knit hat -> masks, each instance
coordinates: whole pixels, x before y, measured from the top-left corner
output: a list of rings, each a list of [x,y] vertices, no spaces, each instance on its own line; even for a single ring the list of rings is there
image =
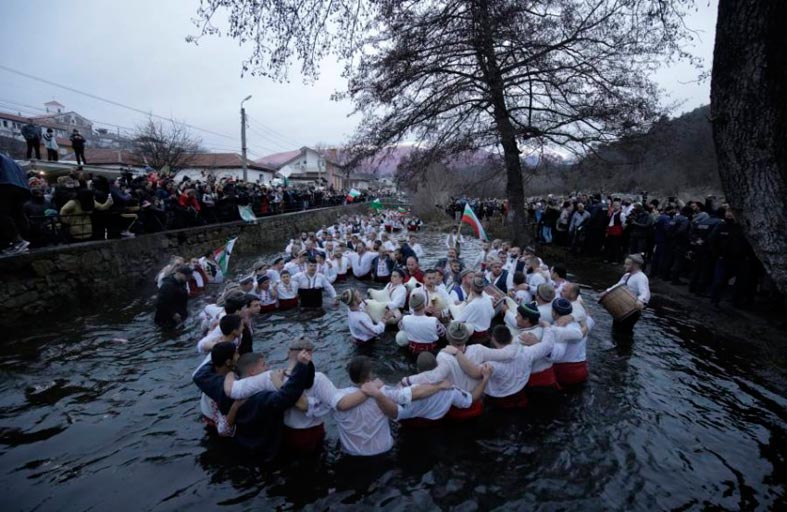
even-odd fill
[[[409,304],[411,308],[415,310],[420,308],[424,306],[426,301],[424,294],[420,293],[410,295]]]
[[[463,322],[452,321],[449,325],[446,330],[446,338],[449,343],[466,343],[469,338],[470,334],[466,326]]]
[[[481,276],[477,276],[473,278],[472,284],[472,288],[474,292],[479,293],[483,292],[484,289],[486,285],[487,284],[485,279]]]
[[[639,254],[634,253],[636,254],[630,254],[627,258],[637,265],[641,266],[644,264],[644,260],[642,256]]]
[[[552,308],[554,312],[561,316],[563,316],[571,314],[573,309],[571,303],[566,299],[561,297],[556,299],[552,302]]]
[[[268,275],[264,274],[257,276],[257,283],[260,284],[270,280],[270,278]]]
[[[522,317],[530,320],[531,324],[534,324],[538,322],[540,318],[540,311],[535,303],[528,304],[522,304],[517,307],[517,311]]]
[[[542,300],[546,302],[551,302],[555,297],[555,289],[551,284],[547,283],[542,283],[537,287],[537,291],[536,293],[538,297]]]
[[[340,301],[346,305],[349,306],[352,302],[354,294],[354,293],[353,289],[348,289],[343,291],[340,297]]]
[[[304,337],[300,337],[291,341],[289,345],[289,350],[298,350],[296,351],[305,350],[314,350],[314,344],[309,340]]]
[[[460,279],[462,279],[468,275],[473,274],[474,274],[474,271],[469,269],[464,269],[460,274]]]

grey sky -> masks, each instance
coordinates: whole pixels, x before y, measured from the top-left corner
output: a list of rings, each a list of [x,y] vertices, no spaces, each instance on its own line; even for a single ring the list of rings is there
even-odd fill
[[[214,151],[239,151],[239,103],[248,93],[254,96],[246,105],[250,117],[249,146],[252,158],[316,143],[340,144],[352,133],[358,118],[347,118],[352,105],[330,101],[331,92],[345,87],[337,63],[324,62],[320,81],[305,86],[294,72],[288,84],[277,84],[266,78],[240,77],[241,63],[249,52],[227,38],[203,38],[197,46],[185,42],[185,37],[196,32],[191,20],[199,4],[197,0],[170,1],[138,0],[125,2],[92,0],[57,2],[42,0],[5,0],[0,3],[0,64],[102,97],[220,133],[227,137],[198,132],[205,146]],[[143,115],[0,70],[0,110],[32,115],[52,98],[95,121],[132,128],[145,120]],[[661,71],[655,79],[670,95],[670,101],[681,103],[676,114],[709,102],[709,82],[695,83],[697,71],[683,64]],[[689,27],[699,32],[694,54],[704,58],[708,69],[711,64],[717,0],[698,0],[697,11],[686,20]]]

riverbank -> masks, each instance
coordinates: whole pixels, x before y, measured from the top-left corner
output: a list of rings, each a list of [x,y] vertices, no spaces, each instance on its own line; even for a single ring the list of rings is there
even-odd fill
[[[357,204],[311,210],[260,218],[255,223],[238,222],[224,223],[144,235],[130,239],[96,241],[45,248],[28,253],[0,258],[0,326],[22,326],[31,319],[44,315],[49,319],[70,314],[82,308],[91,311],[101,307],[106,298],[130,296],[143,285],[152,283],[156,274],[167,262],[171,256],[198,257],[225,244],[230,238],[239,237],[235,247],[235,254],[268,252],[278,248],[281,242],[302,231],[313,231],[332,223],[341,216],[368,212],[368,203]]]

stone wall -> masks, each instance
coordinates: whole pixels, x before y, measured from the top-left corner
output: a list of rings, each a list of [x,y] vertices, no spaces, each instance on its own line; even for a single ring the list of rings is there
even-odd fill
[[[332,223],[340,216],[368,212],[368,204],[357,204],[261,218],[256,224],[237,222],[145,235],[131,239],[99,241],[47,248],[16,256],[0,258],[0,326],[18,325],[41,313],[66,312],[81,304],[97,307],[102,299],[121,296],[128,296],[141,286],[152,283],[156,273],[166,264],[171,255],[194,257],[221,246],[230,238],[239,236],[233,254],[265,252],[280,250],[294,233],[317,230],[320,226]]]

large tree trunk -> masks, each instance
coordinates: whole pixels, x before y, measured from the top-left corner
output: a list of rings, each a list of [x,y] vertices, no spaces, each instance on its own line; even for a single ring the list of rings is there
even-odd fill
[[[490,19],[486,0],[471,0],[471,4],[478,23],[479,31],[476,35],[475,42],[479,64],[488,87],[488,95],[493,108],[493,115],[503,151],[506,170],[508,208],[507,221],[510,240],[515,245],[526,245],[529,237],[526,227],[526,219],[524,207],[524,193],[520,155],[515,131],[506,102],[505,87],[495,51]]]
[[[782,292],[787,293],[787,37],[785,33],[787,17],[787,2],[783,0],[719,0],[711,89],[711,110],[714,137],[720,175],[725,194],[761,262]]]

